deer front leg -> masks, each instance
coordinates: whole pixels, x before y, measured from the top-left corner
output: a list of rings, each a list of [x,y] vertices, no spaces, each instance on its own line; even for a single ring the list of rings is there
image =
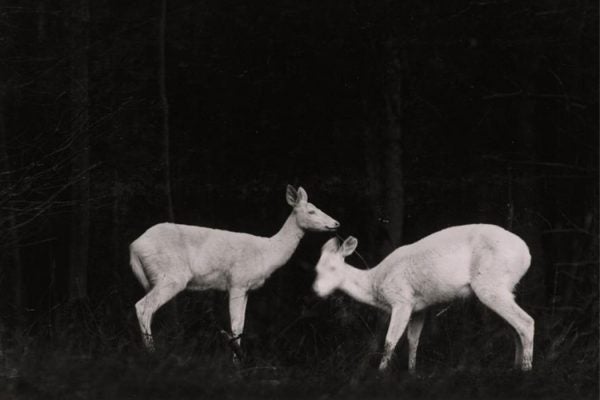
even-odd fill
[[[408,323],[407,332],[408,345],[409,353],[409,361],[408,366],[410,374],[415,374],[416,370],[416,364],[417,350],[422,329],[423,327],[425,314],[422,310],[421,312],[413,313]]]
[[[392,310],[391,317],[385,341],[384,353],[378,369],[382,371],[387,368],[397,343],[405,330],[413,307],[403,304],[393,308]]]
[[[229,308],[232,334],[231,343],[234,353],[233,360],[236,365],[240,363],[242,357],[241,342],[241,336],[243,332],[248,294],[246,289],[232,288],[229,292]]]

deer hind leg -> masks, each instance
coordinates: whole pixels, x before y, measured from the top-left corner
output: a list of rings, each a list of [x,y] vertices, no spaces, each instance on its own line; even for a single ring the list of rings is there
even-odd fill
[[[515,361],[520,361],[520,368],[524,371],[530,370],[532,367],[533,343],[534,339],[534,320],[525,311],[520,308],[514,300],[513,294],[507,290],[503,290],[487,285],[481,287],[474,285],[473,289],[478,298],[487,306],[510,324],[515,330],[519,338],[520,344],[516,349]]]
[[[387,368],[393,354],[394,350],[406,327],[412,311],[412,306],[403,304],[392,309],[391,317],[385,341],[384,353],[378,369],[382,371]]]
[[[138,319],[145,347],[150,351],[154,351],[154,345],[151,330],[152,319],[155,312],[163,305],[170,300],[177,294],[185,289],[187,283],[183,281],[166,280],[161,282],[157,282],[153,288],[147,294],[147,295],[137,302],[135,306]]]
[[[234,353],[233,360],[236,365],[240,363],[242,357],[241,340],[241,336],[243,332],[245,319],[245,314],[248,296],[247,289],[242,289],[232,288],[229,292],[229,308],[231,324],[232,337],[230,340],[231,345]]]
[[[517,368],[521,368],[521,367],[523,360],[523,347],[521,341],[521,340],[518,334],[516,334],[512,337],[514,337],[515,346],[515,350],[514,367]]]
[[[407,334],[409,354],[408,368],[410,373],[414,374],[416,370],[416,361],[417,351],[419,340],[422,330],[424,324],[425,314],[424,312],[417,312],[419,313],[414,313],[408,323],[407,330]]]

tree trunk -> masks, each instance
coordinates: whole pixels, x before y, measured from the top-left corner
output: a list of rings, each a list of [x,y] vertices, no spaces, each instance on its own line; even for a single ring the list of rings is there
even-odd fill
[[[1,221],[7,227],[7,241],[2,245],[8,248],[9,260],[8,268],[5,270],[7,275],[10,279],[11,292],[10,299],[13,304],[17,325],[20,325],[24,316],[23,311],[25,295],[23,285],[23,267],[20,249],[20,238],[17,226],[17,219],[13,205],[10,199],[11,193],[7,193],[9,199],[6,203],[6,221]],[[12,183],[12,176],[8,148],[8,134],[6,130],[5,115],[5,106],[6,88],[0,85],[0,169],[3,173],[3,177],[1,184],[6,188],[10,188]]]
[[[47,29],[46,2],[45,0],[39,0],[37,7],[37,38],[39,42],[44,42],[46,38]]]
[[[383,154],[385,187],[384,194],[384,205],[387,222],[387,240],[384,244],[384,252],[387,254],[401,245],[404,222],[404,181],[402,165],[402,87],[403,71],[400,56],[397,49],[391,43],[388,47],[388,55],[390,59],[387,69],[385,87],[385,98],[387,125],[385,130],[382,150]]]
[[[167,215],[169,221],[173,222],[175,218],[173,204],[171,182],[170,141],[169,118],[169,106],[166,88],[166,71],[165,48],[166,18],[166,14],[167,0],[161,0],[161,6],[158,30],[158,79],[160,104],[162,123],[163,151],[164,173],[164,183]]]
[[[539,175],[534,168],[525,167],[519,187],[519,192],[515,193],[517,200],[516,207],[521,208],[517,212],[521,213],[520,234],[529,246],[532,256],[532,263],[528,273],[524,278],[522,286],[528,288],[526,296],[527,302],[533,306],[540,307],[545,306],[546,282],[546,266],[542,241],[543,220],[544,216],[538,213],[543,212],[543,183]],[[523,97],[518,105],[518,135],[517,142],[521,156],[529,161],[537,161],[539,157],[536,150],[540,146],[536,144],[538,137],[534,123],[536,100],[532,98]],[[528,81],[525,85],[527,91],[532,92],[536,89]],[[529,65],[536,63],[533,59]]]
[[[365,185],[367,193],[369,208],[365,223],[368,228],[367,237],[367,244],[362,248],[368,248],[373,250],[369,253],[371,265],[376,265],[385,255],[382,248],[382,231],[386,220],[383,214],[382,198],[383,186],[382,178],[383,170],[383,166],[381,162],[381,152],[382,146],[379,139],[378,127],[367,126],[364,130],[363,146],[365,163],[366,179]]]
[[[112,172],[113,177],[112,200],[112,208],[111,212],[112,222],[111,236],[112,246],[110,247],[113,253],[113,259],[112,264],[114,268],[118,268],[120,262],[123,258],[122,255],[124,252],[124,246],[121,245],[121,238],[120,234],[121,230],[120,220],[121,206],[121,187],[119,175],[116,166]]]
[[[381,126],[365,129],[365,160],[370,197],[371,211],[377,216],[377,225],[382,228],[369,232],[369,241],[373,241],[372,252],[377,254],[376,264],[380,261],[397,247],[401,245],[404,221],[404,187],[402,165],[402,88],[402,74],[401,61],[393,40],[385,45],[385,58],[388,62],[384,67],[385,80],[381,85],[381,94],[384,100],[385,109],[383,110],[384,120]],[[375,317],[373,333],[367,346],[368,358],[358,368],[352,380],[356,381],[369,369],[369,362],[373,360],[374,354],[379,362],[382,340],[388,327],[389,315],[378,313]]]
[[[70,247],[69,299],[73,301],[87,297],[87,280],[90,226],[90,176],[89,172],[90,160],[89,113],[88,64],[87,50],[89,42],[88,34],[89,16],[89,0],[77,0],[70,3],[71,13],[70,25],[71,47],[71,58],[70,71],[71,75],[70,94],[72,121],[71,135],[73,135],[72,148],[73,155],[71,179],[76,180],[73,186],[72,193],[74,208],[72,213]]]

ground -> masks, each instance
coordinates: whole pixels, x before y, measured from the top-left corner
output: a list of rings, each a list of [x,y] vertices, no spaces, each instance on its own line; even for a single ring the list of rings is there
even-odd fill
[[[0,399],[190,399],[209,398],[232,399],[389,399],[422,399],[426,398],[461,399],[571,399],[598,398],[598,365],[597,352],[566,355],[554,361],[537,360],[533,371],[526,373],[513,370],[503,362],[493,361],[486,366],[459,367],[424,359],[418,376],[410,376],[398,360],[389,372],[380,375],[374,368],[375,363],[364,363],[332,353],[326,358],[317,362],[297,365],[255,357],[239,367],[232,366],[227,349],[217,348],[207,352],[194,344],[178,342],[160,349],[154,354],[146,354],[139,345],[131,346],[120,340],[121,345],[103,344],[88,347],[66,342],[56,343],[52,346],[45,341],[31,342],[17,352],[6,352],[3,373],[0,384]]]

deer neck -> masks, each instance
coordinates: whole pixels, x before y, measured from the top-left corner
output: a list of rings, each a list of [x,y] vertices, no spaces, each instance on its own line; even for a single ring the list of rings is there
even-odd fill
[[[372,281],[373,280],[371,270],[361,270],[353,267],[345,263],[345,272],[346,276],[340,287],[341,290],[356,300],[373,306],[379,306],[375,296]]]
[[[275,269],[285,264],[291,257],[298,245],[304,234],[304,230],[298,226],[294,212],[292,212],[278,232],[269,239],[270,265]]]

